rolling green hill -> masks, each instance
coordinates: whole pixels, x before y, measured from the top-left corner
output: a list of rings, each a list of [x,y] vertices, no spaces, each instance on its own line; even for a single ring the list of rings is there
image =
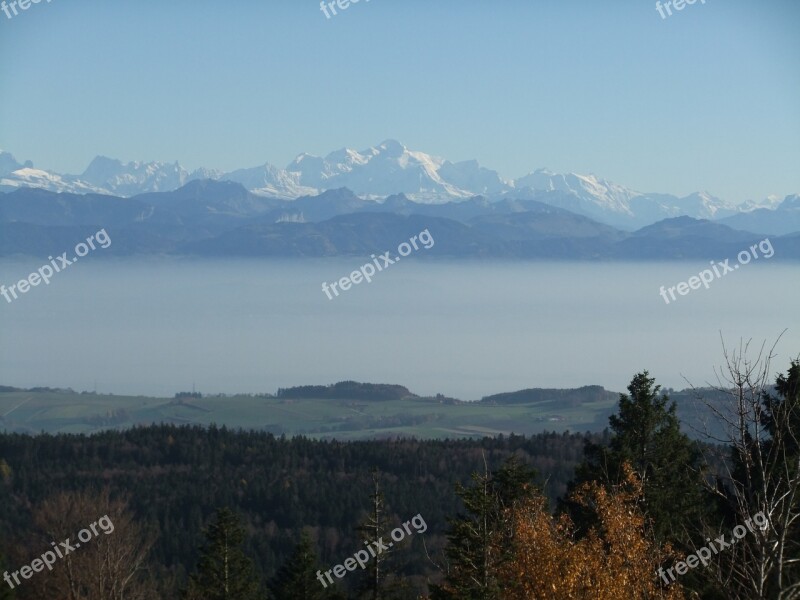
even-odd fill
[[[617,395],[609,392],[598,395],[596,387],[589,390],[583,402],[574,400],[581,390],[573,390],[569,402],[562,402],[561,390],[541,390],[552,393],[552,401],[517,402],[510,404],[479,402],[463,402],[443,397],[419,397],[410,393],[402,398],[386,399],[385,389],[406,389],[399,386],[368,387],[364,389],[374,389],[378,397],[371,399],[354,387],[350,397],[319,397],[327,395],[314,387],[281,390],[281,396],[256,395],[162,398],[135,396],[121,396],[36,388],[29,391],[20,390],[0,392],[0,430],[33,433],[87,433],[156,423],[222,425],[232,428],[257,429],[285,435],[305,434],[311,437],[347,440],[414,436],[421,439],[435,439],[535,433],[545,431],[570,431],[602,430],[616,404]],[[305,388],[312,397],[298,397]]]
[[[0,431],[27,433],[89,433],[154,424],[224,425],[229,428],[258,430],[290,436],[299,435],[322,439],[357,440],[397,437],[415,437],[419,439],[474,438],[512,434],[529,435],[546,431],[562,432],[602,431],[607,425],[609,415],[617,410],[618,395],[597,385],[571,389],[529,389],[487,396],[478,402],[465,402],[443,396],[421,397],[398,385],[368,384],[349,381],[327,386],[303,386],[278,390],[278,394],[202,396],[198,394],[181,393],[172,398],[109,395],[42,388],[27,390],[0,386]],[[701,423],[706,412],[702,404],[694,401],[695,392],[667,390],[678,405],[678,413],[685,425]],[[706,390],[705,395],[717,402],[725,402],[724,395]],[[687,434],[693,435],[692,427],[685,427]]]

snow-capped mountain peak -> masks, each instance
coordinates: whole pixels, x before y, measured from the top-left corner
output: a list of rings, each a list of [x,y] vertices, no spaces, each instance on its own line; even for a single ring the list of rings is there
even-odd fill
[[[800,211],[800,194],[793,194],[785,197],[783,201],[779,205],[780,209],[785,210],[796,210]]]
[[[514,186],[519,189],[529,188],[535,191],[548,192],[560,192],[574,196],[585,209],[591,212],[595,210],[609,211],[623,215],[631,215],[630,201],[643,195],[641,193],[609,181],[601,179],[594,175],[581,175],[573,173],[561,174],[555,173],[545,169],[540,169],[514,181]]]
[[[8,174],[22,168],[33,168],[33,164],[30,160],[20,164],[11,153],[0,150],[0,176]]]
[[[421,201],[444,201],[456,198],[467,198],[474,194],[470,191],[461,189],[442,179],[438,171],[445,161],[422,152],[411,151],[398,141],[389,139],[376,146],[361,151],[345,148],[330,153],[323,158],[302,153],[286,167],[288,172],[297,174],[302,185],[314,187],[321,190],[347,187],[360,196],[379,198],[402,192],[411,199]]]
[[[103,156],[97,156],[82,174],[77,178],[99,188],[104,188],[115,194],[126,196],[147,192],[169,191],[182,186],[188,181],[189,173],[176,162],[171,164],[158,162],[141,162],[137,161],[125,163]]]
[[[178,163],[148,162],[127,162],[103,156],[96,157],[81,175],[65,175],[33,168],[31,163],[19,164],[9,152],[0,152],[0,192],[22,187],[36,187],[58,192],[97,193],[131,196],[146,192],[172,191],[196,179],[226,180],[240,183],[252,193],[289,200],[346,187],[361,198],[380,200],[398,194],[419,203],[439,203],[481,196],[490,199],[532,199],[568,210],[620,228],[633,229],[666,218],[684,215],[696,218],[716,219],[766,205],[775,210],[782,200],[769,197],[767,203],[749,203],[736,207],[706,192],[697,192],[681,198],[670,194],[643,193],[591,174],[559,173],[540,168],[516,180],[504,181],[496,171],[483,167],[475,160],[452,162],[424,152],[410,149],[396,139],[387,139],[380,143],[360,151],[345,147],[321,157],[306,153],[300,154],[283,169],[267,163],[251,168],[239,169],[224,173],[218,170],[202,169],[189,173]],[[796,197],[782,201],[788,207],[794,207],[798,201]]]
[[[22,167],[0,178],[0,190],[10,190],[22,187],[37,188],[55,192],[67,192],[83,194],[92,193],[111,194],[107,190],[92,185],[81,180],[43,170],[27,167]]]
[[[784,197],[775,194],[767,196],[765,199],[758,201],[752,200],[748,200],[739,205],[739,210],[743,212],[750,212],[755,210],[764,208],[767,209],[775,209],[784,201]]]
[[[387,139],[378,145],[376,149],[386,156],[397,158],[408,152],[408,149],[401,143],[393,139]]]
[[[311,195],[317,192],[315,187],[307,186],[302,183],[300,173],[278,168],[266,162],[265,164],[257,167],[236,170],[219,176],[221,180],[227,180],[239,183],[255,194],[283,199],[295,199],[304,195]]]

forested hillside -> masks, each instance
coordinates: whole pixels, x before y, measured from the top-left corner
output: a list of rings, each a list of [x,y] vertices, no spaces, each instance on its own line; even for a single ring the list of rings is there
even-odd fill
[[[472,472],[484,469],[484,454],[490,468],[496,468],[512,453],[544,475],[539,479],[552,499],[563,493],[584,448],[583,434],[543,434],[527,438],[517,436],[468,441],[321,442],[303,438],[285,439],[261,432],[232,431],[225,428],[158,426],[88,436],[59,435],[55,436],[0,435],[0,457],[3,467],[0,483],[0,521],[10,564],[26,564],[38,551],[29,544],[34,507],[59,492],[111,488],[115,497],[128,499],[136,520],[158,534],[151,558],[162,570],[159,580],[182,579],[195,563],[203,529],[217,507],[228,507],[243,515],[249,535],[246,548],[261,574],[270,577],[287,558],[305,529],[317,540],[322,564],[336,564],[363,545],[354,529],[370,508],[371,469],[378,468],[389,512],[388,521],[400,523],[420,513],[429,527],[424,538],[429,549],[442,548],[448,518],[460,509],[453,485],[468,483]],[[421,581],[435,570],[419,547],[406,554],[403,573]]]

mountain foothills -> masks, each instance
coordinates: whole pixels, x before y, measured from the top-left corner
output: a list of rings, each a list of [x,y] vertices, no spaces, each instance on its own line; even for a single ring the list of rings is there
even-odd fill
[[[170,192],[149,192],[130,197],[91,193],[54,192],[38,188],[23,187],[0,196],[0,256],[24,255],[35,256],[56,255],[103,227],[114,242],[101,256],[128,256],[149,254],[215,257],[318,257],[348,255],[364,256],[396,247],[398,243],[428,229],[436,244],[416,257],[614,260],[731,257],[769,236],[778,261],[800,259],[800,201],[792,196],[765,215],[762,210],[736,216],[740,219],[731,223],[682,216],[666,219],[633,231],[620,229],[556,205],[565,197],[554,190],[535,199],[508,197],[493,200],[478,196],[451,203],[416,203],[403,194],[391,195],[380,202],[360,197],[346,187],[289,200],[256,195],[239,183],[198,178]],[[758,227],[743,231],[749,216]]]
[[[205,395],[199,392],[178,392],[171,398],[162,398],[78,392],[68,389],[37,388],[25,389],[0,385],[0,431],[34,435],[38,433],[58,434],[63,433],[92,434],[112,429],[119,430],[163,423],[178,425],[219,426],[266,431],[278,435],[303,435],[318,439],[361,440],[413,437],[419,439],[480,438],[489,435],[533,435],[548,431],[602,431],[619,395],[595,384],[572,389],[532,388],[488,395],[477,401],[465,401],[443,395],[419,396],[404,386],[343,381],[328,386],[308,385],[278,389],[276,393],[224,395]],[[714,412],[696,401],[698,389],[668,390],[677,405],[678,415],[691,432],[707,431]],[[710,388],[699,389],[714,407],[725,401],[725,396]]]
[[[317,196],[324,192],[346,188],[359,198],[377,203],[398,194],[416,205],[454,203],[479,197],[491,201],[535,201],[575,213],[616,228],[631,231],[667,218],[687,216],[699,219],[728,219],[732,228],[772,234],[784,234],[799,231],[797,214],[787,222],[776,208],[788,210],[800,202],[797,195],[787,197],[781,205],[775,197],[738,206],[704,192],[698,192],[682,197],[661,193],[642,193],[593,175],[559,174],[540,169],[513,180],[504,180],[496,171],[483,167],[475,160],[454,162],[409,149],[397,141],[389,140],[360,152],[345,148],[320,157],[302,153],[283,169],[268,164],[225,172],[213,169],[198,169],[190,173],[177,163],[145,162],[123,162],[98,155],[80,175],[62,174],[35,168],[31,162],[20,163],[9,152],[0,152],[0,193],[29,188],[76,194],[97,194],[121,197],[134,197],[144,194],[175,191],[191,182],[202,180],[238,183],[253,195],[272,199],[289,200]]]

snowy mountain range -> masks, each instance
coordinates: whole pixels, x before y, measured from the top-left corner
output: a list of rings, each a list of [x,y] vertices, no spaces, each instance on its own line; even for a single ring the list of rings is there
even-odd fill
[[[535,200],[589,217],[602,223],[629,230],[651,224],[665,218],[684,216],[706,219],[720,219],[751,211],[777,208],[780,200],[771,197],[760,203],[752,202],[737,206],[701,191],[682,198],[668,194],[639,192],[593,175],[560,174],[541,169],[514,180],[503,180],[496,171],[481,166],[474,160],[455,163],[422,152],[410,150],[396,140],[389,140],[360,152],[345,148],[320,157],[302,153],[283,169],[267,164],[227,172],[205,168],[189,172],[176,163],[146,162],[124,162],[99,156],[79,175],[60,174],[35,168],[30,162],[20,163],[8,152],[0,152],[0,192],[26,187],[39,188],[54,192],[91,193],[129,197],[144,193],[173,191],[194,180],[205,179],[237,182],[256,195],[287,200],[316,195],[328,190],[348,188],[361,198],[380,201],[394,194],[400,194],[417,203],[431,204],[462,201],[479,195],[494,201],[504,199]]]

